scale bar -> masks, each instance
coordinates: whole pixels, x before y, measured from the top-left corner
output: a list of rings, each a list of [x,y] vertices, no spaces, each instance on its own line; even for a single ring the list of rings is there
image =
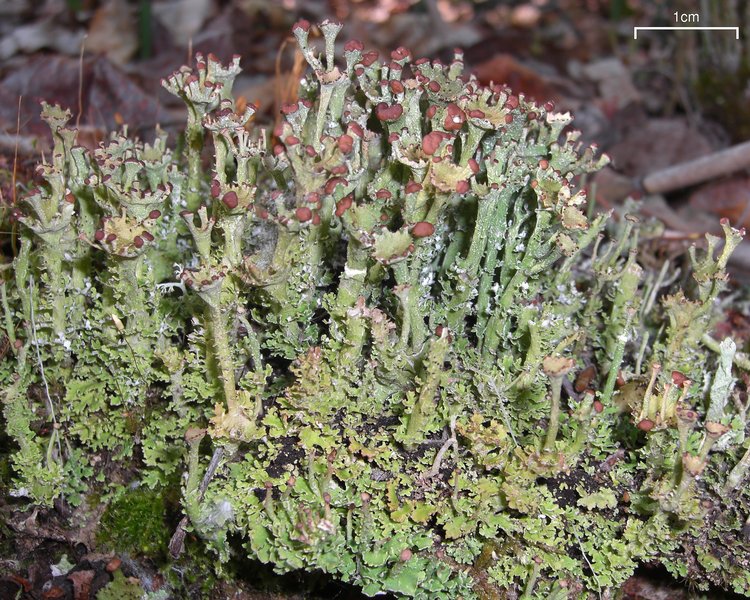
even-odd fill
[[[638,31],[641,30],[724,30],[735,31],[736,35],[736,39],[740,40],[739,31],[739,27],[711,27],[707,26],[703,27],[697,26],[671,26],[673,27],[665,26],[663,27],[634,27],[634,39],[638,40]]]

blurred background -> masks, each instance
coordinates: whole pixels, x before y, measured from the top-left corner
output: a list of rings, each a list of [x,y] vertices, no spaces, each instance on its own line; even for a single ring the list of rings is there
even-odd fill
[[[110,131],[124,125],[147,139],[157,123],[176,134],[184,122],[183,106],[160,87],[161,79],[192,59],[195,52],[213,53],[224,61],[239,53],[244,71],[234,88],[241,102],[253,102],[260,108],[256,123],[272,125],[281,103],[293,99],[305,66],[290,37],[291,25],[301,17],[315,23],[329,17],[345,23],[341,44],[354,37],[383,53],[403,44],[416,56],[449,59],[457,46],[464,49],[467,66],[484,82],[502,82],[540,101],[553,100],[558,110],[571,110],[586,142],[595,142],[612,157],[612,164],[593,180],[597,207],[615,207],[630,193],[638,194],[639,182],[650,173],[750,140],[750,46],[744,33],[750,18],[750,2],[743,0],[376,0],[0,0],[0,193],[6,206],[19,194],[13,182],[25,187],[34,177],[33,167],[46,147],[46,130],[38,117],[40,100],[57,102],[73,110],[85,144],[95,146]],[[734,225],[750,225],[750,180],[746,160],[724,177],[643,199],[643,212],[663,219],[669,243],[689,242],[718,229],[718,218],[728,217]],[[633,40],[633,26],[674,26],[677,19],[695,26],[740,26],[740,40],[730,31],[650,31]],[[741,250],[733,263],[740,275],[750,274],[750,251]]]

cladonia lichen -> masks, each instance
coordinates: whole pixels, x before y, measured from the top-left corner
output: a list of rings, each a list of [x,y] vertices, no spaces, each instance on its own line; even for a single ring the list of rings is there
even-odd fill
[[[749,513],[745,349],[714,335],[729,256],[743,235],[723,221],[724,240],[710,235],[702,248],[691,248],[674,278],[638,241],[655,231],[626,210],[587,218],[587,199],[578,179],[606,163],[569,128],[572,118],[496,84],[485,86],[464,71],[460,52],[449,64],[414,58],[402,47],[382,59],[354,39],[343,46],[343,61],[334,52],[341,25],[326,21],[315,28],[301,21],[292,30],[311,69],[273,131],[256,126],[253,105],[240,109],[230,94],[240,59],[225,67],[212,54],[166,78],[165,88],[185,101],[189,117],[179,154],[160,129],[148,144],[122,130],[91,151],[78,144],[68,110],[45,104],[42,114],[52,130],[54,148],[38,168],[44,183],[26,195],[12,214],[18,225],[17,252],[2,281],[2,329],[11,349],[0,364],[4,417],[15,444],[13,494],[45,506],[62,496],[75,506],[106,485],[113,463],[138,473],[139,484],[158,488],[182,474],[186,525],[225,560],[237,552],[273,564],[278,571],[321,570],[359,586],[368,596],[384,592],[413,598],[606,597],[642,563],[658,563],[701,590],[712,584],[750,595],[750,553],[743,530]]]

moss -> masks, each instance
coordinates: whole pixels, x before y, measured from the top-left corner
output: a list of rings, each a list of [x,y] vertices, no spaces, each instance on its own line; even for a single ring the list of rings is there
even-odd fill
[[[166,558],[166,546],[171,534],[167,522],[167,513],[163,491],[139,488],[124,490],[106,509],[101,519],[97,534],[97,543],[115,551],[141,555],[160,560]]]

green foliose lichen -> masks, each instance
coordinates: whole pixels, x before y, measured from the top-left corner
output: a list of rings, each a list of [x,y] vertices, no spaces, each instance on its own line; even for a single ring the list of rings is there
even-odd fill
[[[44,105],[55,147],[40,170],[45,183],[26,196],[12,215],[20,224],[19,250],[2,283],[2,325],[9,349],[0,366],[6,432],[14,441],[12,493],[44,506],[61,496],[76,504],[105,487],[114,467],[138,475],[107,509],[101,541],[147,553],[167,545],[160,488],[184,471],[183,505],[189,529],[225,562],[238,551],[284,571],[322,569],[374,596],[382,591],[413,598],[566,598],[603,596],[621,585],[639,564],[659,562],[697,587],[715,585],[750,595],[748,537],[746,349],[714,337],[729,256],[743,235],[723,221],[723,247],[716,236],[686,254],[687,268],[673,275],[640,247],[639,238],[651,232],[629,208],[589,219],[579,177],[604,165],[568,126],[572,118],[497,85],[484,86],[464,72],[461,53],[448,64],[420,59],[401,47],[382,60],[356,40],[345,43],[342,63],[333,52],[340,24],[299,22],[293,32],[312,71],[272,132],[253,124],[255,107],[238,108],[230,92],[240,61],[224,66],[210,55],[166,78],[164,87],[185,101],[189,115],[182,153],[173,155],[161,130],[151,145],[118,133],[92,152],[77,144],[68,111]],[[210,174],[200,160],[212,152]]]

